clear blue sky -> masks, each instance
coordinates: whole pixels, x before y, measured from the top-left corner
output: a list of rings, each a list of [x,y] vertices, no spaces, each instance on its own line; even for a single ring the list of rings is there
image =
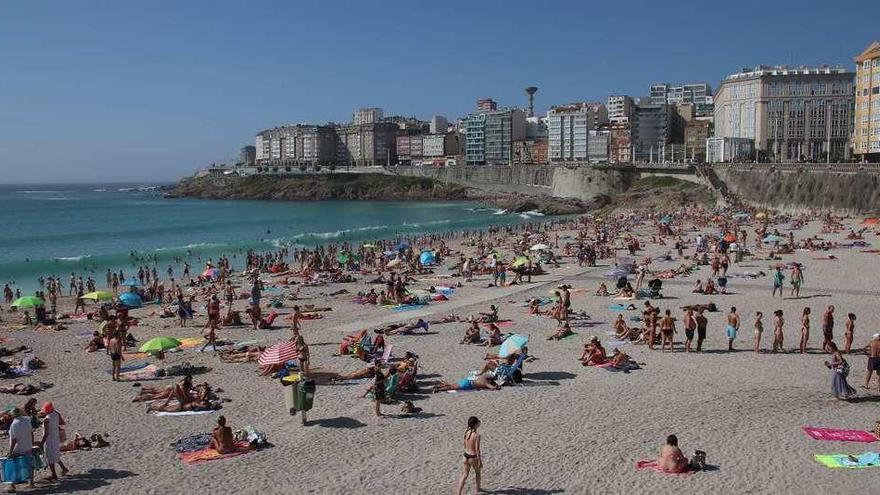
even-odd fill
[[[284,123],[346,121],[357,106],[382,106],[387,114],[460,116],[470,111],[476,98],[490,96],[504,106],[525,105],[524,86],[539,86],[536,105],[542,113],[550,104],[605,98],[610,93],[644,95],[652,81],[708,81],[715,87],[723,75],[755,64],[844,64],[852,69],[852,58],[880,35],[880,1],[747,0],[734,2],[662,1],[565,1],[543,2],[495,1],[274,1],[31,1],[2,2],[0,23],[0,182],[137,181],[174,179],[208,163],[233,158],[258,130]]]

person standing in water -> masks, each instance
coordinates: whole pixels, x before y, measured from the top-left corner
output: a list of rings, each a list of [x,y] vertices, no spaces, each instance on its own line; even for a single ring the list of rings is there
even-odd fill
[[[481,487],[481,475],[482,465],[480,445],[481,438],[477,430],[481,423],[479,419],[475,416],[471,416],[468,420],[468,425],[464,437],[463,469],[458,482],[458,495],[462,494],[466,481],[472,467],[475,474],[475,486],[478,493],[483,491]]]

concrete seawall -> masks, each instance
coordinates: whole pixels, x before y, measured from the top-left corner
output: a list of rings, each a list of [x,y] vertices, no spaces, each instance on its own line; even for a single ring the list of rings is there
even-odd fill
[[[418,167],[400,167],[389,169],[393,173],[404,176],[427,177],[443,182],[457,184],[496,193],[540,195],[562,198],[573,198],[588,201],[600,195],[612,195],[624,192],[638,179],[650,176],[669,176],[719,189],[725,188],[748,202],[780,209],[819,208],[853,212],[880,210],[880,165],[840,164],[715,164],[710,167],[710,177],[685,167],[641,166],[634,167],[544,166]]]
[[[713,171],[729,190],[748,202],[781,209],[796,209],[808,207],[853,212],[864,212],[880,209],[880,167],[868,165],[837,164],[833,165],[801,164],[735,164],[735,165],[713,165]]]
[[[640,175],[634,170],[626,170],[607,168],[547,166],[515,166],[400,167],[389,169],[396,174],[406,176],[426,177],[442,182],[462,185],[496,193],[539,195],[563,198],[572,198],[588,201],[600,195],[608,195],[624,192]]]

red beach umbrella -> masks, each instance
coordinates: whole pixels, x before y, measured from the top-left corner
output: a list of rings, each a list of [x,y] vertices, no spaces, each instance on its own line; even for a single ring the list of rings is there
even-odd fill
[[[282,364],[288,361],[298,358],[298,352],[294,343],[290,341],[285,341],[269,347],[261,354],[258,361],[261,366],[266,366]]]

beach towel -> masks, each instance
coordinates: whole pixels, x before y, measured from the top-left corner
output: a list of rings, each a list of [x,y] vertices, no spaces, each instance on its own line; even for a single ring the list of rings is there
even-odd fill
[[[629,373],[630,371],[637,370],[641,369],[638,363],[630,361],[630,362],[625,363],[620,367],[616,367],[608,365],[599,366],[603,369],[610,372],[620,372]]]
[[[222,454],[211,448],[207,448],[195,451],[178,453],[178,458],[182,460],[185,464],[194,465],[217,460],[230,458],[248,453],[252,451],[248,442],[244,441],[235,443],[235,449],[233,452]]]
[[[393,307],[393,311],[398,312],[402,312],[415,310],[419,309],[424,306],[423,305],[417,304],[409,304],[405,305],[398,305]]]
[[[615,304],[609,305],[607,309],[608,309],[612,311],[626,311],[628,306],[628,305],[617,303],[619,304]]]
[[[212,438],[211,433],[201,433],[184,437],[172,443],[171,446],[175,448],[176,452],[180,453],[187,452],[192,452],[204,449],[208,447]]]
[[[869,432],[861,430],[852,430],[828,428],[822,428],[804,427],[803,429],[812,439],[827,441],[843,441],[869,443],[878,441],[878,438]]]
[[[689,469],[681,473],[672,473],[662,470],[656,460],[641,460],[637,461],[635,467],[639,470],[648,470],[656,472],[660,474],[682,477],[687,477],[693,474],[695,472]]]
[[[825,466],[831,468],[857,468],[880,467],[880,454],[873,452],[868,452],[861,454],[842,454],[814,455],[816,461]]]
[[[142,369],[148,366],[150,364],[145,362],[146,363],[135,363],[124,366],[120,368],[120,373],[125,373],[134,371]],[[112,374],[112,369],[108,369],[105,371],[109,374]]]
[[[213,410],[200,410],[198,411],[186,411],[174,412],[158,411],[154,411],[151,413],[155,416],[189,416],[211,414],[217,411]]]

